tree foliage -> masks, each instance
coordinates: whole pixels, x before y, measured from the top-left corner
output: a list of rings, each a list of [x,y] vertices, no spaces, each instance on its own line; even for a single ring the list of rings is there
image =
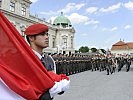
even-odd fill
[[[97,52],[97,49],[95,48],[91,48],[92,53],[93,52]]]
[[[84,53],[88,52],[89,50],[90,49],[86,46],[83,46],[79,48],[79,52]]]
[[[102,53],[106,54],[106,50],[102,49],[99,49],[103,52]]]
[[[75,52],[79,52],[84,53],[89,52],[90,49],[92,51],[90,52],[96,53],[94,52],[98,52],[98,50],[97,48],[93,47],[94,48],[89,48],[86,46],[82,46],[79,48],[80,49]],[[106,54],[106,50],[102,49],[99,49],[100,50],[101,50],[102,53]]]

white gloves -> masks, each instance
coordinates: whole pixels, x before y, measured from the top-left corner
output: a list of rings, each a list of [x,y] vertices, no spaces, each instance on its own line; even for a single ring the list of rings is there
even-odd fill
[[[62,87],[62,91],[65,91],[69,89],[70,84],[70,80],[69,80],[63,79],[65,80],[61,80],[60,83]]]
[[[62,79],[64,80],[62,80],[59,82],[55,82],[55,84],[50,90],[49,88],[49,92],[52,99],[53,98],[55,94],[60,93],[60,92],[68,90],[68,89],[70,85],[70,80]]]

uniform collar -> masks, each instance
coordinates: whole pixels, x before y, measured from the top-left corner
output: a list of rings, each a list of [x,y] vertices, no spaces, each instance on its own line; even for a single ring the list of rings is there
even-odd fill
[[[41,55],[36,51],[32,49],[36,56],[41,60],[42,56],[43,55]]]

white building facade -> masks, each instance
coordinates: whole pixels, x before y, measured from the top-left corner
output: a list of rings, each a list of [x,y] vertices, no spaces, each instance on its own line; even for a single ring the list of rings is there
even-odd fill
[[[61,13],[61,15],[56,18],[53,24],[47,22],[43,19],[41,19],[36,16],[30,15],[30,10],[29,12],[30,4],[33,3],[29,0],[0,0],[0,9],[10,21],[17,29],[22,36],[25,37],[24,32],[26,28],[27,27],[32,24],[38,23],[42,23],[48,25],[49,27],[49,47],[44,50],[45,52],[54,53],[61,53],[70,54],[75,52],[74,47],[74,38],[75,30],[72,26],[70,20],[63,15],[63,13]]]

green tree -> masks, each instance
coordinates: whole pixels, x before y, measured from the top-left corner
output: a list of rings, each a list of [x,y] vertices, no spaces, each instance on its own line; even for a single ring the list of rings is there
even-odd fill
[[[84,53],[88,52],[89,50],[90,49],[86,46],[83,46],[79,48],[79,52]]]
[[[75,53],[78,53],[80,51],[76,50],[75,49]]]
[[[92,53],[93,52],[97,52],[97,49],[95,48],[91,48]]]
[[[102,53],[106,54],[106,50],[102,49],[99,49],[103,52]]]

